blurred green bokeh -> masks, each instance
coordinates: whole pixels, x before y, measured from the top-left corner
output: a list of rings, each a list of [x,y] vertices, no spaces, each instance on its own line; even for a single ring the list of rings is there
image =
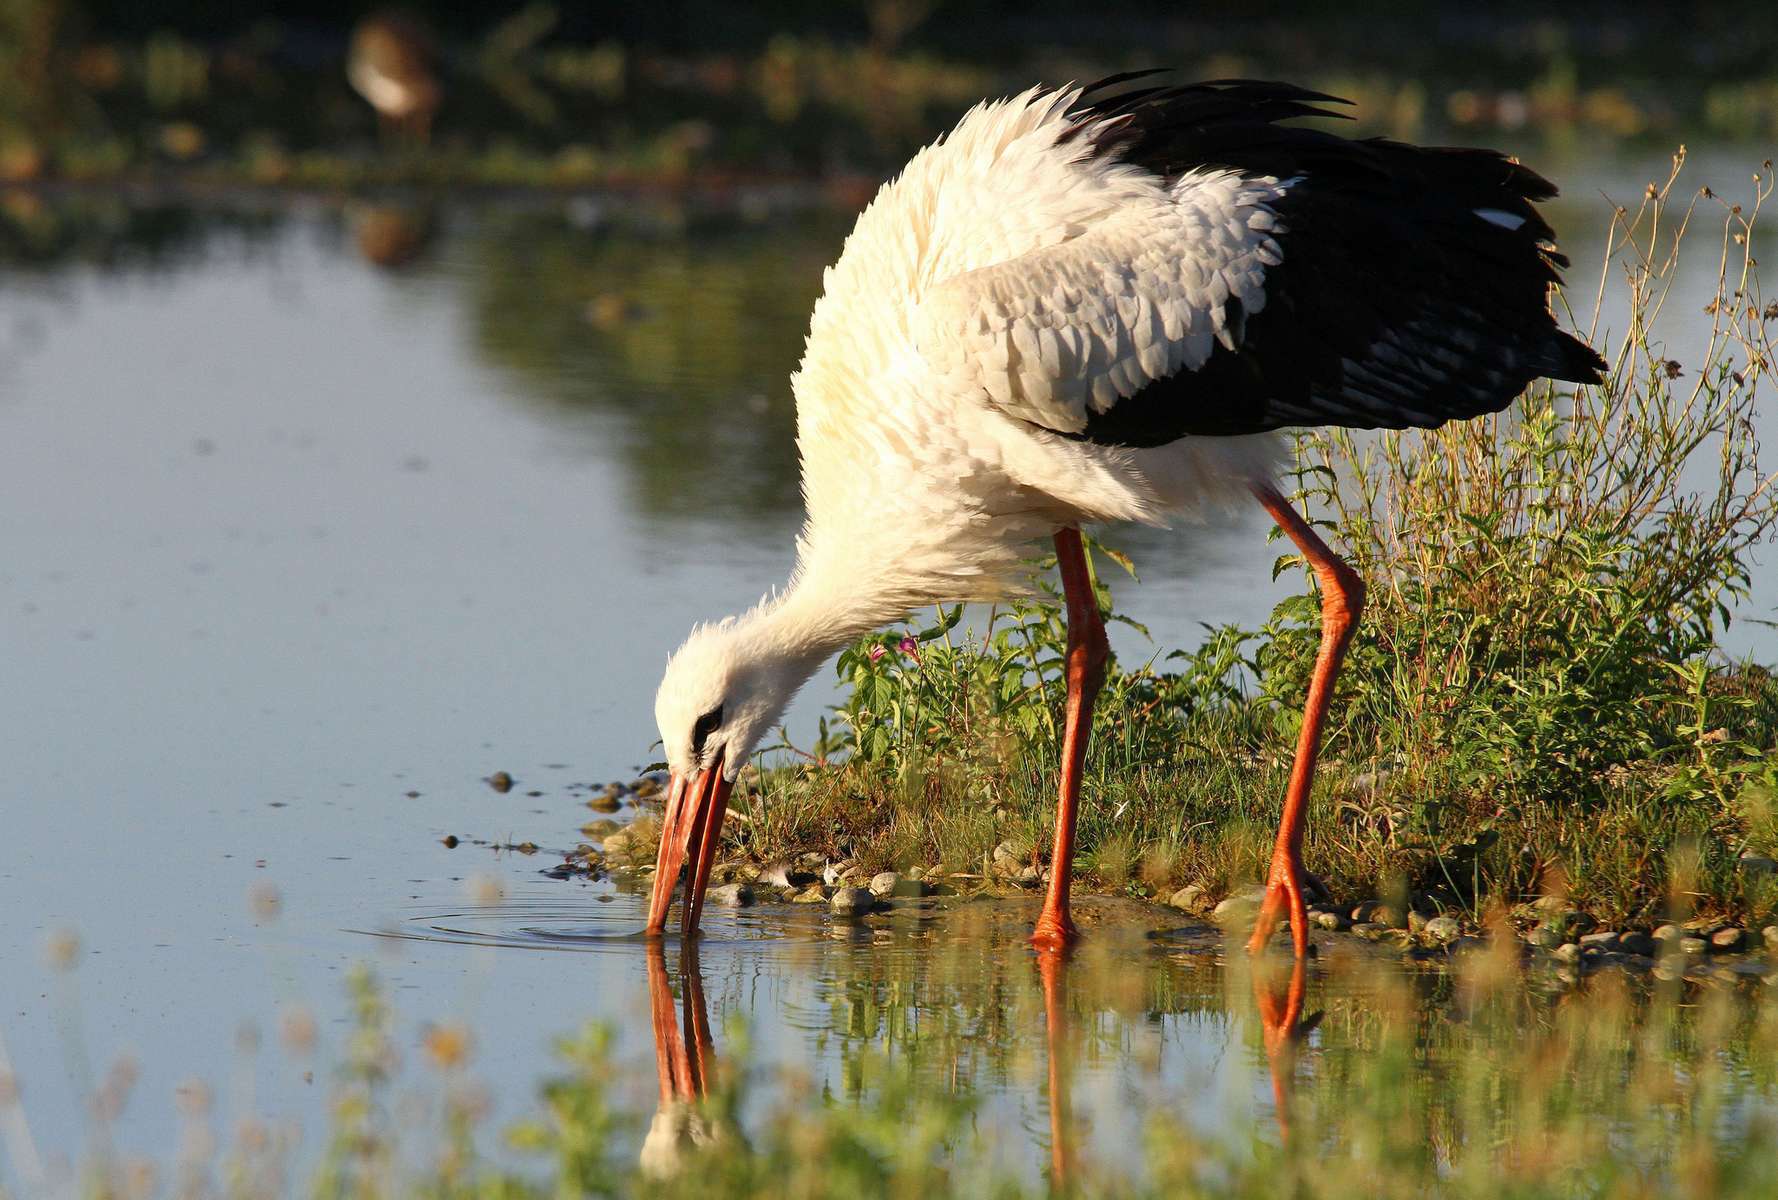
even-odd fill
[[[1464,140],[1512,130],[1516,141],[1771,139],[1778,135],[1778,71],[1770,57],[1778,15],[1757,5],[1622,3],[1608,9],[1516,3],[1488,7],[1290,4],[1261,6],[1030,3],[1013,10],[981,0],[878,0],[575,6],[536,3],[489,9],[422,3],[403,6],[416,69],[439,98],[428,136],[399,144],[379,135],[376,114],[348,80],[355,35],[379,15],[366,5],[179,2],[140,6],[109,0],[0,0],[0,182],[181,176],[262,184],[332,185],[384,181],[552,186],[769,177],[879,177],[981,95],[1135,68],[1174,65],[1189,75],[1287,77],[1359,100],[1362,127],[1409,138]]]

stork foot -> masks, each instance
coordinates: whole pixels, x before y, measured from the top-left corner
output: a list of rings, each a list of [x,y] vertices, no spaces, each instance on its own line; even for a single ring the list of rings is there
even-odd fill
[[[1046,907],[1039,917],[1030,940],[1033,946],[1041,950],[1059,951],[1069,948],[1079,941],[1081,934],[1067,910],[1056,911]]]
[[[1308,955],[1307,910],[1304,891],[1312,877],[1303,869],[1299,856],[1280,850],[1274,854],[1270,869],[1265,898],[1261,905],[1255,927],[1247,947],[1249,952],[1257,954],[1264,949],[1282,918],[1289,917],[1294,954],[1300,960]]]

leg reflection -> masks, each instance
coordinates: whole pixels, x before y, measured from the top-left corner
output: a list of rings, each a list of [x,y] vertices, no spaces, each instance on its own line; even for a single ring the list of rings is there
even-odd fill
[[[1053,1191],[1064,1191],[1070,1180],[1070,1161],[1072,1156],[1071,1117],[1068,1088],[1070,1072],[1065,977],[1069,954],[1065,949],[1038,948],[1036,955],[1045,1007],[1048,1063],[1048,1093],[1051,1133],[1051,1187]]]
[[[1272,1083],[1276,1115],[1281,1137],[1289,1139],[1289,1110],[1298,1049],[1304,1039],[1320,1023],[1323,1013],[1317,1012],[1304,1019],[1302,1015],[1306,981],[1304,958],[1293,959],[1287,982],[1275,963],[1255,962],[1253,984]]]
[[[677,1173],[693,1150],[727,1139],[731,1132],[701,1106],[708,1096],[715,1060],[696,942],[683,942],[680,961],[683,1020],[674,1000],[661,941],[652,939],[647,946],[647,968],[659,1090],[659,1107],[643,1143],[639,1162],[645,1173],[660,1179]]]

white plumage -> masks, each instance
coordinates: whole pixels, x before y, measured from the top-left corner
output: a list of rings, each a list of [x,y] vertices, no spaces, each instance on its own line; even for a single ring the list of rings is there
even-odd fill
[[[1145,382],[1207,358],[1227,294],[1242,296],[1250,314],[1264,308],[1263,269],[1279,255],[1270,201],[1288,185],[1211,171],[1170,184],[1150,173],[1056,144],[1080,90],[1033,91],[971,109],[950,135],[917,154],[861,215],[837,262],[827,270],[794,388],[806,518],[789,587],[743,616],[698,630],[671,662],[656,703],[669,764],[692,771],[690,724],[731,690],[691,681],[727,679],[743,668],[790,689],[724,717],[734,734],[726,760],[734,770],[818,663],[860,635],[934,601],[993,600],[1020,586],[1029,543],[1063,526],[1122,519],[1156,523],[1197,503],[1240,501],[1250,481],[1269,477],[1281,453],[1274,435],[1184,440],[1150,450],[1108,446],[1056,435],[1082,426],[1090,396],[1130,395]]]
[[[825,282],[795,387],[809,521],[800,557],[799,583],[840,577],[913,602],[995,596],[1015,574],[1023,540],[1081,520],[1154,519],[1192,500],[1193,483],[1213,492],[1265,469],[1275,455],[1268,439],[1181,443],[1148,453],[1067,440],[1048,431],[1079,431],[1089,404],[1100,411],[1145,383],[1206,358],[1226,294],[1239,294],[1260,310],[1259,261],[1278,256],[1265,203],[1275,190],[1214,173],[1169,186],[1151,174],[1055,144],[1078,91],[1026,94],[973,109],[947,138],[917,155],[865,212]],[[877,580],[861,581],[861,560],[875,560]],[[909,607],[895,596],[884,621]]]

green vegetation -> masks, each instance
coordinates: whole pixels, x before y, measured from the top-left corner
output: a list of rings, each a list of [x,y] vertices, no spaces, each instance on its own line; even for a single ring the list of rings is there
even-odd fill
[[[1630,323],[1607,349],[1613,373],[1604,388],[1536,388],[1505,414],[1428,433],[1314,433],[1298,443],[1295,496],[1369,582],[1371,597],[1343,677],[1310,824],[1307,860],[1345,897],[1414,893],[1469,916],[1544,893],[1563,894],[1605,922],[1646,921],[1695,909],[1769,919],[1778,898],[1771,875],[1742,869],[1740,855],[1778,850],[1778,683],[1764,667],[1724,660],[1716,646],[1737,601],[1755,618],[1771,600],[1747,595],[1747,557],[1778,525],[1778,486],[1761,469],[1750,427],[1757,385],[1772,371],[1775,307],[1761,297],[1748,242],[1772,183],[1767,165],[1747,205],[1679,195],[1675,178],[1614,220],[1613,257]],[[1064,622],[1052,587],[992,615],[979,635],[964,634],[954,610],[929,627],[868,637],[839,659],[851,693],[806,763],[766,772],[736,825],[739,847],[766,858],[811,849],[855,857],[869,869],[937,863],[968,871],[1000,843],[1046,845],[1053,805]],[[1311,593],[1286,600],[1260,628],[1217,628],[1196,652],[1113,668],[1096,724],[1080,832],[1085,870],[1098,887],[1154,894],[1194,881],[1214,896],[1260,875],[1282,796],[1318,630],[1318,601]],[[1722,280],[1698,359],[1682,366],[1652,331],[1682,248],[1722,257]],[[1720,229],[1690,228],[1719,214]]]

